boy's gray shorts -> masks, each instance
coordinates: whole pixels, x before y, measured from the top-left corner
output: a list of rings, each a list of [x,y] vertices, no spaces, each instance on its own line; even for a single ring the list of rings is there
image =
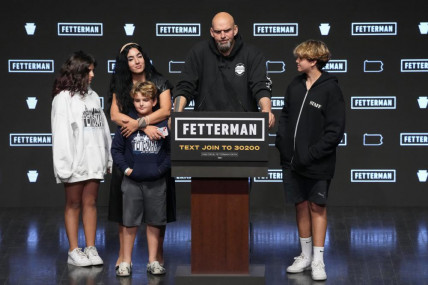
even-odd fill
[[[138,226],[144,223],[155,226],[166,225],[166,190],[167,186],[165,177],[152,181],[137,182],[124,175],[121,187],[123,198],[123,226],[130,227]]]

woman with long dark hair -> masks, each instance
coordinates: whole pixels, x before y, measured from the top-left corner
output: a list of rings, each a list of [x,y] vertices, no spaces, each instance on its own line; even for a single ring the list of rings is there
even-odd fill
[[[116,60],[114,72],[111,79],[110,86],[110,112],[111,118],[117,125],[121,127],[121,135],[127,137],[139,129],[142,129],[147,136],[152,140],[157,140],[163,138],[162,134],[154,124],[158,123],[166,119],[170,116],[171,108],[171,91],[172,86],[155,68],[151,63],[151,60],[138,44],[134,43],[127,43],[121,48]],[[134,108],[130,92],[134,83],[149,81],[155,83],[158,93],[158,103],[153,109],[153,113],[137,120],[133,119],[127,115],[131,108]],[[119,266],[123,261],[123,236],[126,229],[122,223],[122,211],[123,213],[121,185],[124,173],[114,166],[113,169],[110,191],[109,210],[108,220],[119,223],[119,234],[120,246],[119,255],[116,264],[116,274],[120,276],[123,275],[119,271]],[[167,222],[175,221],[175,198],[174,181],[168,174],[167,188]],[[162,248],[160,245],[156,259],[163,267],[163,255]],[[161,227],[161,238],[158,244],[162,245],[165,233],[166,226]]]
[[[66,200],[65,209],[65,227],[69,242],[68,263],[77,266],[102,265],[103,261],[99,256],[95,244],[97,217],[96,203],[100,181],[111,167],[112,161],[110,153],[111,137],[108,123],[100,104],[100,100],[96,92],[89,87],[94,75],[95,59],[90,55],[80,51],[70,56],[62,66],[59,74],[54,82],[52,94],[53,98],[51,117],[54,172],[57,183],[64,183]],[[82,212],[83,225],[86,243],[84,252],[78,246],[79,213]]]

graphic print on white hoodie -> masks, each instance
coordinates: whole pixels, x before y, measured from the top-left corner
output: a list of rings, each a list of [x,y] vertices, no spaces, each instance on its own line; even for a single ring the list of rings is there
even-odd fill
[[[88,110],[86,104],[85,106],[85,110],[82,115],[84,127],[86,128],[90,127],[91,128],[103,128],[104,126],[104,121],[101,112],[103,111],[100,109],[93,108],[89,110]]]

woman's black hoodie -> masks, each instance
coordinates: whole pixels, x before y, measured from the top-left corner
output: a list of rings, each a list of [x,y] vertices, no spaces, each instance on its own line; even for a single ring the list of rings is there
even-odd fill
[[[284,105],[280,117],[276,140],[276,146],[280,153],[282,166],[286,168],[290,167],[295,171],[301,175],[310,178],[324,180],[332,178],[335,170],[336,154],[336,148],[343,136],[345,125],[345,108],[343,96],[338,84],[338,79],[327,72],[322,72],[322,74],[308,91],[306,87],[306,74],[299,75],[291,82],[287,89],[284,100]]]

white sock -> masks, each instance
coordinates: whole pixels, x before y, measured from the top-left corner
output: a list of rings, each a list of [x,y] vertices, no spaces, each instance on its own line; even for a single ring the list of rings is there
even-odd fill
[[[313,248],[314,256],[313,260],[314,262],[317,261],[322,261],[324,263],[323,259],[324,247],[318,247],[314,246]]]
[[[299,237],[300,241],[302,252],[304,256],[310,259],[312,258],[312,237],[304,238]]]

